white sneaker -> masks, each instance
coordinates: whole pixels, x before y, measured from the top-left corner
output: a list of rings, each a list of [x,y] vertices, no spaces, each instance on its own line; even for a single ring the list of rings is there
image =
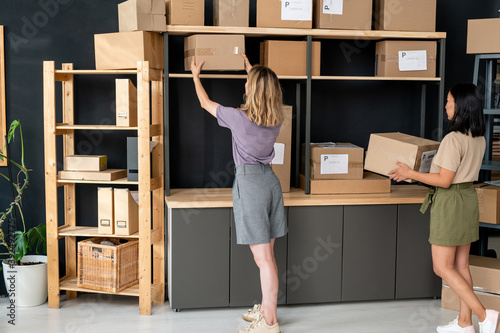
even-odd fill
[[[278,323],[277,323],[273,325],[268,325],[262,314],[259,313],[259,315],[257,319],[251,323],[249,327],[242,330],[239,330],[238,333],[280,333],[280,329]]]
[[[438,326],[437,328],[437,332],[440,333],[450,333],[454,332],[459,333],[475,333],[475,331],[474,326],[470,326],[463,328],[458,324],[458,316],[457,318],[448,324],[446,325]]]
[[[482,322],[479,323],[481,333],[496,333],[498,326],[499,316],[499,312],[495,311],[496,310],[487,309],[486,312],[486,319]]]
[[[252,322],[258,319],[259,315],[261,314],[260,311],[260,304],[255,304],[253,308],[248,310],[245,314],[242,315],[243,319],[247,321]]]

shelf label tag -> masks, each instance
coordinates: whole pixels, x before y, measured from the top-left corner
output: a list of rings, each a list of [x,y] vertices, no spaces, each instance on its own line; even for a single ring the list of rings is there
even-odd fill
[[[348,154],[321,154],[321,163],[320,174],[348,174]]]
[[[276,165],[283,165],[284,163],[285,148],[285,144],[281,143],[275,143],[274,145],[274,149],[275,155],[272,161],[271,160],[271,164]]]
[[[343,15],[343,0],[323,0],[323,14]]]
[[[312,1],[308,0],[281,0],[281,20],[306,21],[312,21]]]
[[[433,150],[431,151],[423,152],[422,154],[420,168],[419,167],[419,172],[424,173],[429,173],[431,167],[432,161],[437,152],[437,150]]]
[[[417,51],[399,51],[399,71],[423,71],[427,70],[427,50],[419,50]]]

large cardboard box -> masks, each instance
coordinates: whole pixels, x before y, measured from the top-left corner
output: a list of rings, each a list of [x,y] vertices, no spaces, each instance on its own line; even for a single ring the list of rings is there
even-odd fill
[[[286,28],[299,28],[308,29],[312,28],[313,6],[313,0],[296,0],[292,1],[272,0],[257,0],[257,19],[256,26],[259,27]]]
[[[436,77],[437,49],[437,42],[433,41],[384,41],[376,43],[376,60],[375,75],[385,77]]]
[[[469,265],[471,274],[473,281],[473,286],[474,290],[500,294],[500,259],[471,255],[470,254],[469,261]]]
[[[96,69],[137,69],[137,61],[149,61],[150,68],[159,69],[163,69],[164,58],[163,45],[163,35],[159,33],[142,31],[136,31],[132,32],[125,32],[101,34],[94,35]]]
[[[249,0],[213,0],[213,26],[224,26],[245,27],[249,27],[249,15],[250,7]]]
[[[114,192],[112,187],[98,187],[98,196],[97,194],[98,202],[98,234],[105,234],[110,235],[114,234],[114,205],[113,192]]]
[[[314,143],[310,145],[310,168],[311,179],[355,179],[359,180],[363,179],[363,171],[364,149],[350,143]],[[302,174],[305,170],[305,145],[302,146]]]
[[[137,31],[141,30],[146,31],[151,31],[162,32],[166,31],[165,5],[164,0],[128,0],[118,5],[119,32]]]
[[[436,18],[437,0],[376,0],[375,5],[375,15],[374,22],[375,30],[406,31],[411,31],[432,32],[436,30]]]
[[[128,175],[125,169],[107,169],[102,171],[71,171],[63,170],[59,171],[58,176],[59,174],[59,179],[70,180],[77,180],[100,181],[112,181],[124,178]]]
[[[499,53],[500,53],[500,18],[494,18],[492,19],[482,19],[468,20],[467,47],[467,53],[470,54]]]
[[[107,168],[107,155],[70,155],[65,157],[65,161],[64,170],[73,171],[101,171]]]
[[[204,0],[165,0],[166,6],[166,10],[167,24],[172,25],[181,25],[200,26],[204,26],[204,16],[205,14],[204,9],[205,5]]]
[[[385,193],[391,193],[391,182],[388,178],[368,172],[364,172],[364,178],[360,180],[317,180],[311,179],[310,190],[312,194],[362,194]],[[302,189],[305,189],[305,177],[302,173],[300,176],[300,185]]]
[[[460,307],[460,301],[458,297],[449,286],[443,285],[442,292],[441,307],[452,310],[459,311]],[[479,291],[474,290],[474,292],[485,308],[493,309],[500,312],[500,295],[487,293]]]
[[[116,126],[120,126],[131,127],[137,126],[138,122],[137,107],[137,89],[133,84],[130,79],[115,79],[116,90]]]
[[[137,232],[139,227],[138,220],[138,204],[136,200],[133,196],[137,196],[137,192],[133,193],[126,188],[114,188],[114,203],[115,231],[115,235],[131,235]]]
[[[338,29],[371,30],[372,24],[372,0],[340,0],[336,1],[328,0],[314,0],[314,28]]]
[[[205,61],[202,70],[244,70],[244,60],[240,53],[245,53],[245,39],[244,35],[210,35],[200,34],[191,36],[184,38],[184,50],[185,70],[189,71],[191,67],[191,60],[194,55],[196,64]]]
[[[274,145],[275,156],[271,163],[272,168],[281,183],[282,192],[290,192],[291,159],[292,131],[292,118],[293,110],[292,106],[287,105],[283,105],[283,110],[285,117],[284,121],[281,126],[279,134]]]
[[[385,133],[371,134],[368,148],[365,159],[365,170],[375,172],[387,176],[390,171],[398,168],[397,161],[408,165],[410,169],[422,172],[429,172],[432,161],[439,147],[439,142],[434,141],[397,132],[395,133]],[[413,180],[406,180],[409,182],[413,182]]]
[[[260,63],[265,66],[270,68],[278,75],[292,75],[303,76],[307,75],[307,41],[288,41],[268,40],[260,43]],[[312,42],[312,56],[311,71],[313,76],[320,76],[321,56],[321,42]]]
[[[500,186],[491,185],[483,184],[476,184],[475,186],[478,197],[479,209],[479,221],[485,223],[500,224]]]

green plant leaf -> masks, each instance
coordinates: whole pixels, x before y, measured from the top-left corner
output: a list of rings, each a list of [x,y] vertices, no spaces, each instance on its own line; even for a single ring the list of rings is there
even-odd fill
[[[41,253],[46,254],[47,250],[46,249],[47,244],[46,243],[46,225],[42,223],[35,227],[29,229],[27,233],[27,244],[29,250],[35,249],[36,253],[39,254]]]
[[[14,260],[20,260],[26,255],[28,248],[28,244],[25,235],[22,231],[15,231],[13,234],[15,239],[13,253],[12,253]]]
[[[10,126],[8,133],[8,143],[15,139],[15,131],[18,126],[20,126],[20,124],[19,120],[13,120]]]

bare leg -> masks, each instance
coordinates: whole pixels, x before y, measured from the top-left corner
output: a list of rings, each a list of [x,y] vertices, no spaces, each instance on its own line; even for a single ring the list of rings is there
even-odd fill
[[[472,279],[469,268],[469,260],[470,244],[466,244],[468,245],[458,246],[455,255],[455,268],[458,272],[471,287],[473,286]],[[460,312],[458,322],[461,327],[466,327],[472,325],[472,311],[462,299],[460,299]]]

